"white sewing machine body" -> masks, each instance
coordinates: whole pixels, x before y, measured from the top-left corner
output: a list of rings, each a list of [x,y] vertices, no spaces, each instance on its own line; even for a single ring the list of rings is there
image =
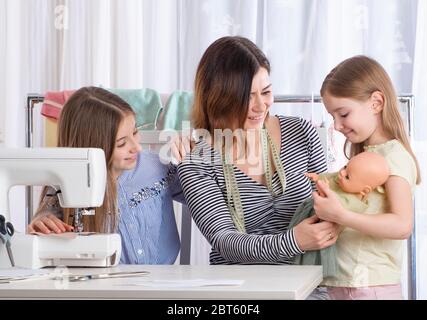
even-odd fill
[[[10,188],[15,185],[52,185],[57,192],[61,208],[83,208],[98,207],[102,205],[105,192],[106,178],[106,171],[105,156],[102,149],[86,148],[22,148],[16,149],[0,148],[0,214],[5,214],[6,220],[10,220],[8,201],[8,193]],[[60,265],[82,267],[105,267],[114,266],[119,263],[121,252],[121,237],[117,234],[91,234],[79,233],[66,237],[29,235],[16,233],[11,240],[13,254],[16,267],[37,268]],[[6,268],[11,266],[4,244],[0,246],[0,268]]]
[[[42,236],[17,233],[13,237],[12,248],[16,266],[26,268],[36,269],[46,267],[62,266],[75,267],[108,267],[115,266],[119,263],[121,252],[121,239],[119,234],[101,234],[101,233],[77,235],[74,239],[66,238],[60,238],[56,236]],[[3,245],[0,249],[0,268],[4,268],[11,267],[6,251]]]

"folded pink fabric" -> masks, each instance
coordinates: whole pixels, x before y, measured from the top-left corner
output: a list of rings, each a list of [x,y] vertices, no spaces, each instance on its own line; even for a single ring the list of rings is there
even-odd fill
[[[52,92],[46,92],[45,96],[41,110],[41,114],[49,118],[58,119],[61,112],[63,106],[69,98],[76,90],[64,90],[66,91]]]

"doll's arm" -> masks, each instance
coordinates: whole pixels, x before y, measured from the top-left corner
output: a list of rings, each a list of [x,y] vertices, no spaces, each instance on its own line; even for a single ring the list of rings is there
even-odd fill
[[[316,183],[316,187],[317,186],[317,182],[321,179],[320,178],[319,174],[315,173],[307,172],[307,173],[303,174],[314,182]],[[325,194],[323,192],[322,193],[318,187],[317,188],[317,192],[318,192],[320,196],[325,197]],[[329,183],[328,179],[324,178],[321,180],[324,181],[329,187]]]

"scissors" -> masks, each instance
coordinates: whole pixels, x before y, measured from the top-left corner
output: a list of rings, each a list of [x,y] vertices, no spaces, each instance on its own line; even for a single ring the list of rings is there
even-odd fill
[[[11,222],[6,222],[5,216],[1,215],[0,216],[0,238],[3,243],[6,247],[10,262],[11,262],[12,267],[15,266],[14,260],[11,248],[11,237],[13,236],[14,232],[14,228]]]

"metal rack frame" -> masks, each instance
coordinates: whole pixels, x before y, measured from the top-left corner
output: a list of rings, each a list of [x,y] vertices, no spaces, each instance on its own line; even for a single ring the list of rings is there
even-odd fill
[[[417,288],[416,249],[416,223],[414,222],[413,232],[407,243],[408,257],[408,298],[414,301],[417,297]],[[43,102],[45,96],[38,94],[28,94],[27,98],[26,115],[26,147],[33,147],[33,113],[35,104]],[[274,95],[274,103],[322,103],[321,97],[317,95]],[[410,94],[404,94],[398,96],[399,103],[405,103],[407,115],[407,129],[411,143],[413,138],[413,111],[415,104],[414,96]],[[33,194],[31,186],[26,186],[26,200],[25,204],[26,218],[25,223],[28,224],[32,217],[33,211]],[[182,225],[181,234],[184,230],[187,237],[185,241],[191,244],[191,218],[189,212],[182,215]],[[190,246],[184,250],[186,251],[181,253],[181,261],[188,265],[190,260]]]

